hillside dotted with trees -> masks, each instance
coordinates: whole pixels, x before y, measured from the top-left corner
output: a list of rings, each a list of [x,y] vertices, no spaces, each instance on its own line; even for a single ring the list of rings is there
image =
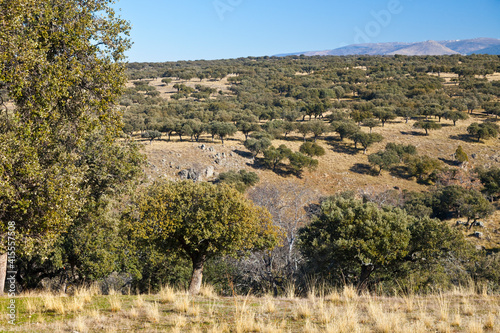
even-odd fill
[[[473,283],[491,296],[500,292],[500,217],[499,208],[500,186],[499,120],[500,110],[500,57],[492,55],[408,56],[323,56],[253,57],[223,60],[125,64],[124,52],[129,48],[129,23],[115,16],[108,0],[74,1],[55,0],[48,3],[37,1],[0,1],[2,28],[0,32],[0,214],[2,243],[0,247],[0,293],[5,294],[15,284],[17,293],[45,289],[76,296],[78,288],[94,286],[103,293],[148,294],[166,290],[165,286],[184,288],[193,296],[203,293],[207,284],[222,297],[242,294],[283,296],[312,294],[319,285],[328,290],[353,286],[358,294],[376,292],[380,295],[421,294],[450,290]],[[37,318],[56,311],[46,306]],[[15,283],[6,279],[8,271],[15,271]]]

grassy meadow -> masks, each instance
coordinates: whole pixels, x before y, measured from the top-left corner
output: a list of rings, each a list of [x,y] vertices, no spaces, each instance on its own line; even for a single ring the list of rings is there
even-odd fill
[[[382,296],[371,294],[358,295],[355,289],[348,286],[341,290],[312,290],[304,297],[297,297],[294,288],[290,286],[286,297],[239,295],[231,297],[219,297],[211,286],[203,286],[200,295],[193,297],[186,292],[166,286],[157,294],[137,295],[123,295],[112,292],[108,295],[101,295],[96,288],[78,289],[71,296],[54,294],[46,292],[32,292],[23,294],[16,299],[17,313],[16,325],[8,324],[4,317],[0,327],[1,332],[204,332],[353,332],[378,332],[382,333],[399,332],[500,332],[500,295],[490,295],[473,287],[458,288],[446,293],[437,292],[426,296],[410,295]],[[0,301],[2,308],[6,308],[8,299],[3,297]]]

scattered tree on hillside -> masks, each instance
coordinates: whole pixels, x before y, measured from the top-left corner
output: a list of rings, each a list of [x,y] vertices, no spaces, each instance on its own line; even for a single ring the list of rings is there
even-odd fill
[[[496,198],[496,197],[500,196],[500,168],[496,167],[493,167],[488,169],[484,168],[480,168],[477,170],[480,180],[484,187],[483,191],[486,195],[492,199]]]
[[[460,111],[448,111],[443,114],[445,119],[451,120],[453,121],[453,125],[456,126],[456,122],[459,120],[464,120],[468,119],[468,115],[467,114]]]
[[[463,149],[462,146],[459,145],[455,152],[455,158],[458,162],[462,164],[468,162],[469,160],[467,155]]]
[[[244,145],[252,154],[255,157],[260,153],[268,149],[271,145],[272,144],[270,139],[266,137],[259,138],[261,139],[250,138],[244,142]]]
[[[150,130],[141,134],[141,137],[144,138],[149,139],[151,145],[153,140],[161,138],[161,132],[154,130]]]
[[[218,178],[219,182],[228,184],[232,186],[242,193],[246,191],[249,187],[253,186],[258,183],[260,179],[259,179],[258,175],[254,172],[248,172],[243,169],[237,172],[233,170],[226,172],[220,174]]]
[[[368,118],[362,121],[362,125],[366,127],[369,127],[370,131],[371,134],[374,127],[376,127],[380,126],[380,121],[377,120],[373,118]]]
[[[387,170],[389,169],[394,165],[400,162],[398,155],[397,155],[394,151],[390,150],[385,149],[387,150],[376,152],[378,153],[371,154],[368,156],[368,160],[371,165],[379,167],[378,174],[380,175],[383,169]]]
[[[499,127],[497,124],[486,122],[488,123],[481,123],[481,124],[474,122],[467,129],[468,133],[472,136],[476,137],[479,143],[481,139],[485,140],[491,138],[496,138],[498,135],[499,131]]]
[[[325,151],[323,147],[314,142],[313,143],[309,142],[305,142],[300,146],[299,151],[300,152],[311,157],[317,156],[321,156],[325,155]]]
[[[281,162],[289,157],[292,153],[292,151],[285,145],[281,145],[277,148],[276,148],[272,146],[263,152],[264,154],[264,163],[270,168],[275,172],[277,168]]]
[[[424,129],[426,135],[430,135],[429,134],[428,132],[431,130],[436,130],[441,128],[441,125],[433,121],[425,120],[423,121],[419,121],[415,123],[413,127],[416,128]]]

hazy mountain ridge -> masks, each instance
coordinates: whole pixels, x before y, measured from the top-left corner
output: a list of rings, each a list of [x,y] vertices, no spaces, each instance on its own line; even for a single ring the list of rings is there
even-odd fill
[[[458,40],[436,41],[430,40],[422,42],[410,43],[397,42],[381,43],[354,44],[330,50],[316,51],[310,51],[286,54],[280,54],[276,56],[300,55],[313,56],[322,55],[393,55],[397,54],[406,55],[439,55],[462,54],[466,55],[475,54],[489,54],[500,55],[500,39],[490,38],[476,38],[474,39]]]

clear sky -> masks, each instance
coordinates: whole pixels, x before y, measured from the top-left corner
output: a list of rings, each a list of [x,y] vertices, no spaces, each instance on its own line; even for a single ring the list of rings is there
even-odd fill
[[[117,13],[132,24],[131,38],[134,44],[128,53],[129,61],[150,62],[247,57],[306,51],[326,50],[361,42],[415,42],[429,40],[465,39],[480,37],[500,38],[500,0],[310,0],[306,1],[296,0],[120,0],[114,6],[122,10]]]

